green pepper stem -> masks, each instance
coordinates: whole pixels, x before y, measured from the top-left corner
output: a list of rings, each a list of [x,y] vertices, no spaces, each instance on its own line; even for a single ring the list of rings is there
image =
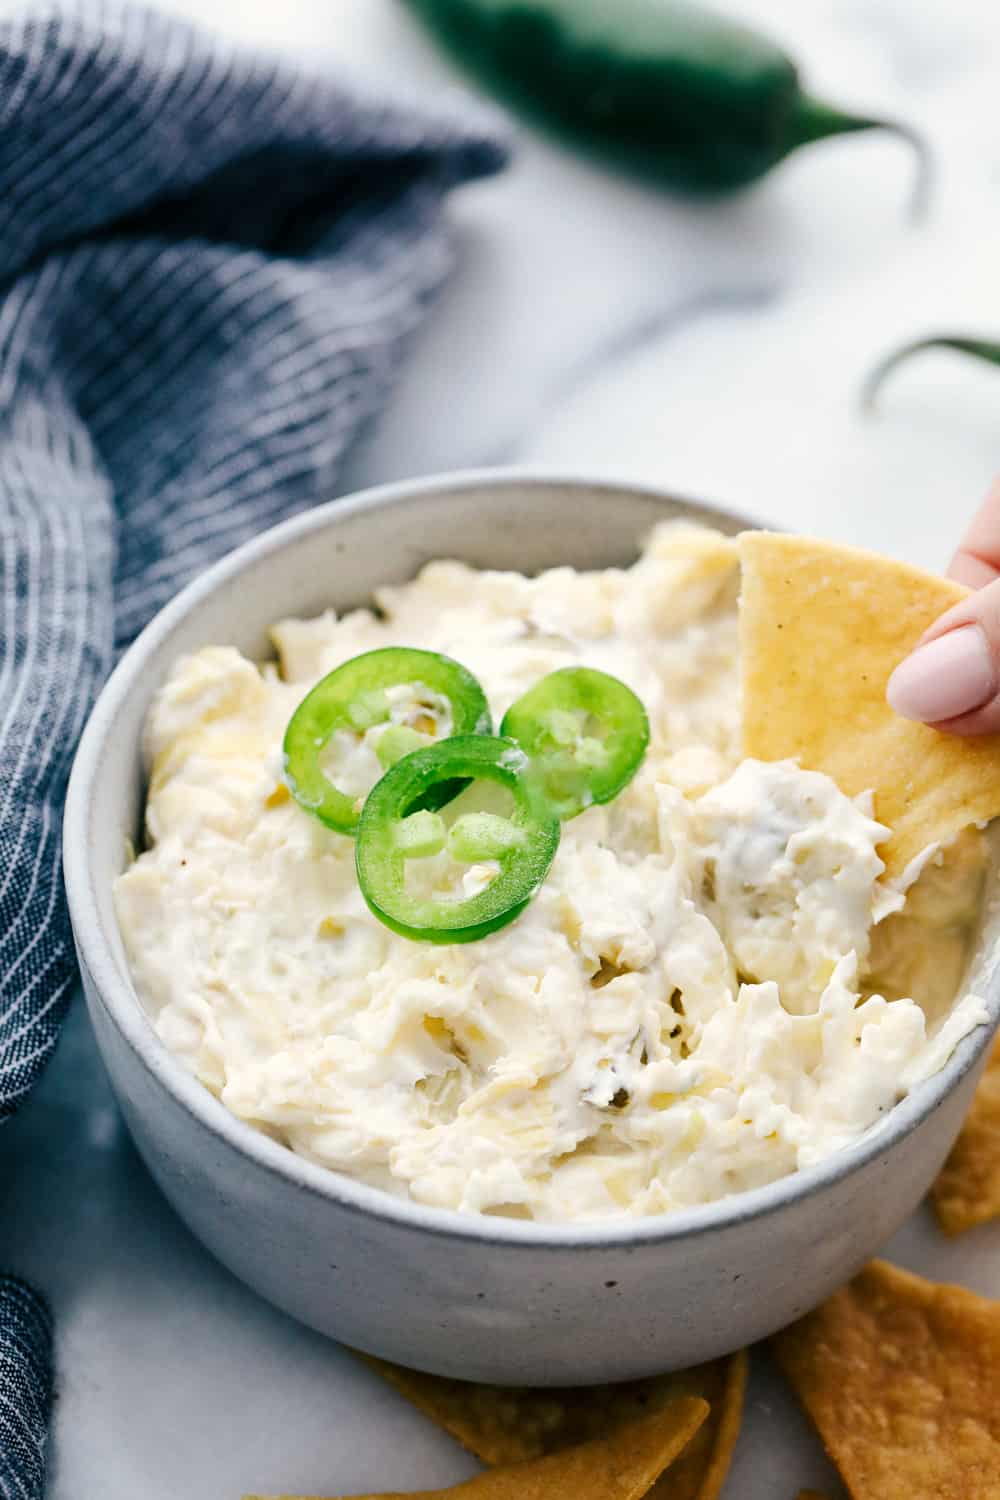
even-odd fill
[[[791,149],[842,134],[870,130],[882,130],[892,133],[909,144],[915,153],[916,173],[910,200],[910,217],[915,222],[925,219],[930,195],[933,161],[927,141],[920,133],[905,123],[890,119],[857,115],[829,105],[812,95],[803,92],[799,97],[792,124],[793,136]]]
[[[861,394],[861,409],[870,412],[874,407],[878,393],[888,376],[901,364],[917,353],[933,349],[946,349],[972,356],[1000,366],[1000,342],[958,335],[941,334],[928,336],[907,343],[891,352],[878,363],[865,380]]]

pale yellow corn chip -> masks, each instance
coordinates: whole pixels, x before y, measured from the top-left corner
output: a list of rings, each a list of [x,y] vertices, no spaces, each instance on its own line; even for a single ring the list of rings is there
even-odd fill
[[[944,843],[965,827],[1000,815],[1000,736],[961,738],[898,718],[886,704],[885,689],[890,674],[935,619],[969,592],[960,585],[894,560],[829,542],[751,531],[739,537],[742,574],[740,621],[744,755],[766,761],[796,757],[805,768],[826,772],[849,795],[873,789],[876,816],[893,830],[881,851],[890,875],[899,874],[913,857],[934,842]]]

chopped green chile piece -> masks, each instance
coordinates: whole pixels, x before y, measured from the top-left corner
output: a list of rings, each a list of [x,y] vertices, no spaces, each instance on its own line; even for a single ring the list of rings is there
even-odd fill
[[[486,812],[466,814],[457,820],[448,834],[447,843],[448,850],[456,860],[471,862],[496,860],[513,848],[520,846],[524,841],[524,836],[510,819]]]
[[[394,828],[394,840],[396,849],[406,858],[424,858],[441,852],[447,842],[447,829],[439,813],[423,809],[412,813],[398,821]]]
[[[409,726],[400,724],[389,726],[379,738],[375,747],[375,752],[383,768],[387,769],[405,755],[426,746],[428,737]]]
[[[359,736],[377,725],[390,721],[392,706],[388,690],[404,685],[426,689],[449,702],[452,735],[489,735],[493,724],[485,695],[477,679],[459,663],[437,652],[390,646],[359,655],[330,672],[304,698],[290,719],[283,743],[286,783],[297,802],[331,829],[351,835],[358,825],[362,799],[339,790],[322,768],[322,754],[330,739],[340,730]],[[390,765],[428,740],[410,725],[389,723],[374,748],[382,766]],[[436,801],[426,803],[437,808],[459,793],[462,783],[435,786]]]
[[[610,802],[635,775],[650,741],[647,715],[639,698],[621,680],[591,668],[570,667],[548,674],[511,706],[502,721],[501,732],[517,741],[535,764],[550,802],[561,820],[572,818],[593,804]]]
[[[441,943],[474,942],[514,920],[530,901],[546,877],[559,843],[560,825],[523,750],[511,740],[483,735],[468,735],[446,739],[408,755],[389,770],[368,795],[357,832],[356,865],[360,888],[372,912],[390,929],[410,939]],[[447,849],[454,858],[471,863],[495,861],[499,869],[485,888],[470,896],[417,895],[407,891],[406,862],[419,857],[406,829],[425,814],[418,810],[442,783],[489,781],[508,790],[514,805],[508,818],[478,811],[458,818],[447,837]],[[426,841],[427,853],[438,852],[436,837]]]

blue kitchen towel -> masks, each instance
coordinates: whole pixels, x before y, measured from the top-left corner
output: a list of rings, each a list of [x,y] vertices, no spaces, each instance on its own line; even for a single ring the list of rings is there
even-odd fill
[[[384,403],[408,337],[447,270],[450,255],[440,207],[445,189],[500,166],[503,152],[487,132],[357,99],[330,79],[247,53],[154,11],[115,4],[27,7],[0,22],[0,575],[3,615],[0,663],[0,1119],[13,1111],[32,1085],[54,1044],[75,970],[58,868],[60,811],[70,762],[84,719],[115,655],[187,578],[267,525],[328,496],[350,439]]]
[[[0,729],[0,1120],[11,1114],[33,1086],[55,1043],[76,973],[59,868],[60,819],[69,766],[84,720],[115,655],[180,585],[225,552],[275,521],[328,497],[347,445],[385,402],[407,341],[449,268],[450,251],[441,205],[448,189],[501,167],[505,152],[486,125],[361,98],[328,76],[249,52],[160,13],[111,0],[64,3],[5,6],[0,22]],[[40,1493],[38,1404],[29,1371],[45,1367],[43,1315],[18,1283],[0,1281],[0,1404],[15,1412],[0,1423],[0,1497]],[[8,1376],[8,1362],[21,1349],[22,1376]]]
[[[51,1395],[51,1320],[45,1303],[27,1285],[13,1278],[0,1279],[0,1496],[7,1500],[34,1500],[42,1495],[45,1466],[45,1444]]]

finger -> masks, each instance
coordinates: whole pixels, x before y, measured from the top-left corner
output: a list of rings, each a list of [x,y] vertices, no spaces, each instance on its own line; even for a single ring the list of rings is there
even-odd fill
[[[979,590],[1000,576],[1000,476],[997,477],[964,536],[948,570],[950,576],[969,587]]]
[[[887,701],[898,715],[958,734],[971,735],[1000,732],[1000,579],[996,579],[949,610],[931,627],[913,653],[895,669],[887,686]]]

